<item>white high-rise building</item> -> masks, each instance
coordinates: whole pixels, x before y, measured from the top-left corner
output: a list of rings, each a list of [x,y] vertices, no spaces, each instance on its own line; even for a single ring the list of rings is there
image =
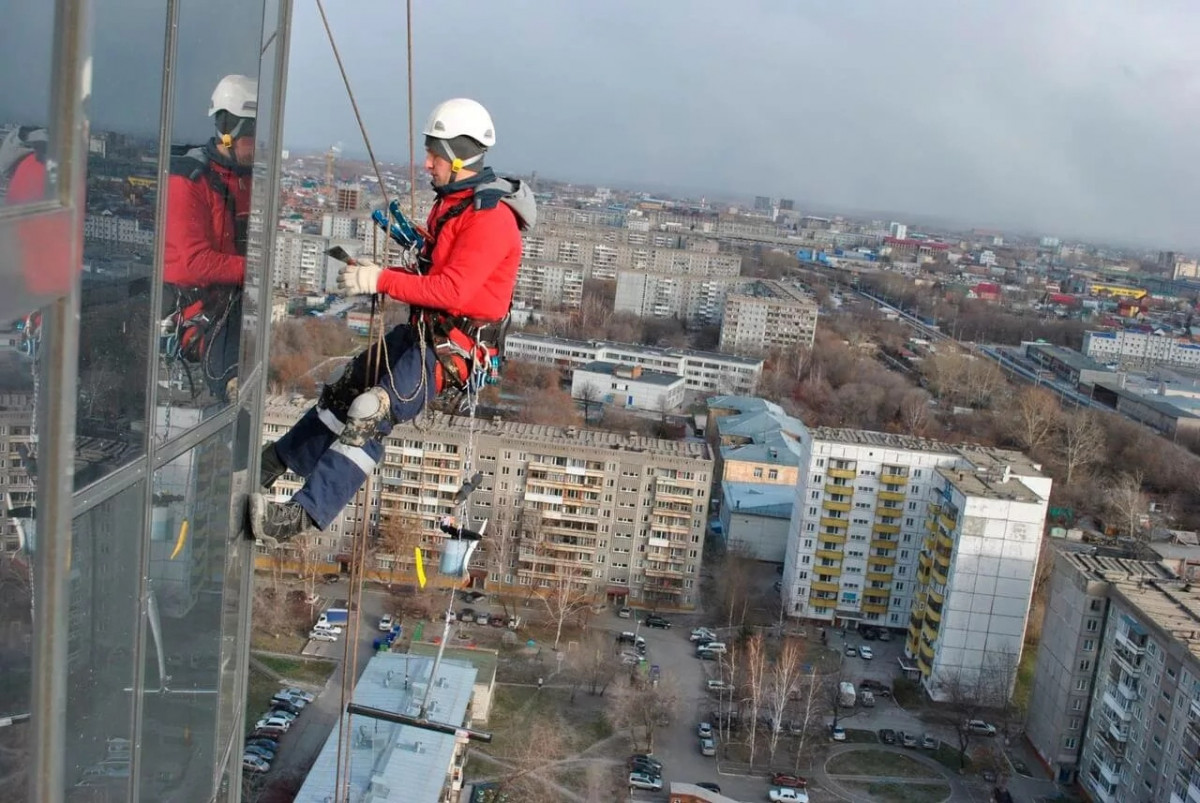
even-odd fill
[[[814,298],[801,287],[778,281],[758,281],[742,292],[732,293],[726,298],[720,333],[719,349],[724,352],[762,351],[773,348],[811,347],[814,341],[819,309]]]
[[[899,222],[891,222],[889,228],[889,236],[898,239],[907,239],[907,225]]]
[[[843,626],[862,623],[908,631],[906,654],[931,695],[938,699],[943,678],[979,670],[992,654],[1020,654],[1051,481],[1020,452],[949,444],[901,435],[847,429],[813,428],[800,441],[800,470],[784,568],[784,600],[790,615]]]

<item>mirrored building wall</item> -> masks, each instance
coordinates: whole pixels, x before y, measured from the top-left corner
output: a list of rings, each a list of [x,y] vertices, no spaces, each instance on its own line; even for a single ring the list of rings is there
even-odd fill
[[[291,2],[287,0],[0,0],[0,220],[0,797],[7,801],[230,801],[239,800],[252,554],[243,526],[248,477],[255,476],[264,384],[269,300],[281,124]],[[239,116],[223,116],[213,92],[227,78],[238,88]]]

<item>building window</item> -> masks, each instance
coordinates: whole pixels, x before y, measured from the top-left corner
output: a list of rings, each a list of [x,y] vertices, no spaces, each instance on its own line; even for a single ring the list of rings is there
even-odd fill
[[[1079,663],[1079,671],[1083,672],[1090,671],[1092,663],[1090,659],[1082,659]]]
[[[1081,711],[1083,708],[1084,700],[1081,698],[1077,698],[1072,701],[1072,710],[1077,711]]]
[[[1099,620],[1093,619],[1088,619],[1085,626],[1088,632],[1094,632],[1098,630],[1099,624]]]
[[[1089,610],[1096,612],[1100,611],[1102,607],[1102,599],[1091,599],[1089,603]]]
[[[1088,687],[1088,679],[1078,679],[1075,686],[1076,691],[1086,691]]]
[[[1094,650],[1095,643],[1093,639],[1084,640],[1082,648],[1084,652],[1090,652]]]
[[[753,472],[753,476],[756,478],[762,478],[763,474],[763,469],[760,467],[756,467]]]
[[[1077,737],[1069,737],[1064,740],[1063,744],[1065,749],[1070,750],[1076,749],[1078,742]]]

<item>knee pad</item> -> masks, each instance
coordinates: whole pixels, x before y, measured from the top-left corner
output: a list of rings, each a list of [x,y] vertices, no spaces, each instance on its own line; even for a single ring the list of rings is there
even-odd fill
[[[323,386],[318,403],[320,407],[339,413],[344,417],[348,414],[349,409],[353,402],[362,392],[360,387],[356,387],[352,374],[353,361],[346,364],[341,375],[334,381]]]
[[[383,428],[392,423],[391,399],[383,387],[375,386],[355,397],[348,407],[346,425],[339,439],[342,443],[360,447],[373,437],[380,433]]]

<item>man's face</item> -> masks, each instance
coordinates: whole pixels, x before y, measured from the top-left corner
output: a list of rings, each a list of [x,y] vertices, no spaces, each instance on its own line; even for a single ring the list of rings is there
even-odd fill
[[[234,158],[239,165],[246,166],[250,166],[253,164],[255,152],[255,138],[252,136],[244,136],[234,140],[231,150]]]
[[[442,156],[427,149],[425,161],[425,170],[431,178],[432,184],[436,187],[440,187],[450,183],[452,171],[452,166],[451,162]]]

